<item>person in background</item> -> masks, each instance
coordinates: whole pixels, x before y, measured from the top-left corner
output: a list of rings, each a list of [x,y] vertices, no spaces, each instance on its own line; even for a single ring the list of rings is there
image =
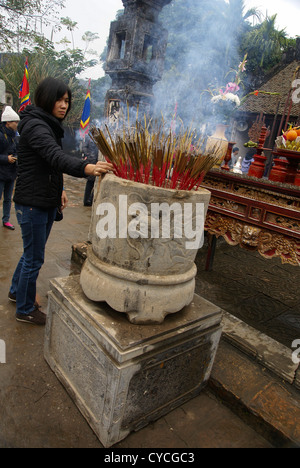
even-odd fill
[[[10,219],[12,199],[15,181],[17,176],[17,129],[20,119],[17,113],[9,106],[7,106],[4,111],[1,117],[0,132],[0,201],[3,194],[3,217],[2,219],[3,227],[10,230],[15,230],[15,227],[10,223]]]
[[[46,317],[36,302],[36,284],[39,273],[44,261],[46,243],[50,234],[58,209],[63,210],[66,206],[68,201],[63,186],[63,172],[75,177],[98,176],[114,169],[111,163],[103,162],[91,164],[87,161],[82,161],[67,154],[62,149],[62,139],[64,135],[62,123],[70,111],[72,103],[72,94],[70,88],[61,81],[53,78],[46,78],[37,88],[35,95],[35,106],[27,106],[25,110],[20,113],[20,123],[18,128],[20,135],[18,150],[18,172],[14,200],[18,222],[21,227],[23,242],[23,254],[14,273],[9,293],[9,299],[16,303],[16,319],[21,322],[38,325],[45,325]]]
[[[98,160],[98,156],[99,152],[97,147],[95,143],[91,139],[88,135],[83,143],[82,150],[82,156],[83,160],[88,162],[91,164],[96,164]],[[97,179],[93,176],[88,176],[87,179],[84,196],[84,206],[92,206],[93,202],[94,189],[95,179]]]
[[[232,151],[231,159],[228,164],[231,170],[234,167],[238,160],[239,151],[240,151],[238,147],[234,147]]]
[[[242,162],[242,166],[241,169],[243,174],[246,175],[248,174],[250,167],[251,164],[254,160],[254,156],[256,152],[256,149],[249,149],[249,151],[247,152],[245,157]]]

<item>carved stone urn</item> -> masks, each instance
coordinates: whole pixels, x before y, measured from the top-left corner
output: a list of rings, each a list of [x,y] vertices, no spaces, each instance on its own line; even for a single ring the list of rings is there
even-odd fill
[[[155,324],[162,323],[168,314],[177,313],[193,302],[195,290],[195,279],[197,271],[195,263],[195,259],[198,249],[203,246],[205,220],[211,195],[209,191],[202,189],[195,191],[181,191],[156,187],[121,179],[108,173],[103,179],[95,196],[91,226],[91,244],[80,278],[82,288],[86,296],[94,302],[105,302],[116,311],[126,313],[130,322],[136,324]]]

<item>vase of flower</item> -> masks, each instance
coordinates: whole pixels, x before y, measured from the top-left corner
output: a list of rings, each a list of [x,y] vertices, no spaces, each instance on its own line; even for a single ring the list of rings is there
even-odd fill
[[[228,141],[225,134],[226,130],[229,126],[234,112],[241,106],[241,101],[237,93],[240,91],[241,78],[243,73],[245,72],[247,60],[247,55],[245,55],[244,59],[239,65],[238,70],[233,70],[229,73],[233,73],[235,77],[234,81],[227,83],[226,87],[218,88],[213,90],[209,89],[208,91],[211,95],[211,107],[215,122],[218,122],[214,134],[208,138],[207,147],[207,151],[211,151],[214,147],[217,149],[219,156],[219,160],[216,167],[220,167],[225,157],[228,150]]]

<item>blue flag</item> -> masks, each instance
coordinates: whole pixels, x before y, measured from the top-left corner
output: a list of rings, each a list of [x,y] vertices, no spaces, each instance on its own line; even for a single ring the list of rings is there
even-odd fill
[[[91,111],[91,94],[90,90],[91,82],[91,78],[89,81],[88,89],[86,97],[83,111],[80,124],[80,134],[83,140],[86,136],[89,132],[90,123]]]

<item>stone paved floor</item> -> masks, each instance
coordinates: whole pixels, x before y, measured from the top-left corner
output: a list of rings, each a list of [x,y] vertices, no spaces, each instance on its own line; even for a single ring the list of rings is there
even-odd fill
[[[223,239],[219,238],[212,272],[205,272],[205,263],[207,251],[207,245],[198,253],[197,260],[198,271],[196,292],[200,295],[277,341],[290,348],[293,341],[300,338],[300,267],[282,264],[280,259],[265,260],[258,252],[250,252],[237,247],[229,246]]]

